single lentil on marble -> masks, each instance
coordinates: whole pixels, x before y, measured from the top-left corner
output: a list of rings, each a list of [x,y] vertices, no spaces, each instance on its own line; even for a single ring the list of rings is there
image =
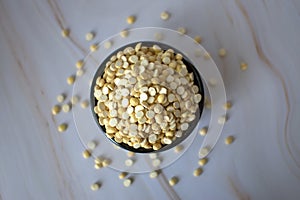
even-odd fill
[[[156,170],[154,171],[153,171],[149,173],[149,177],[153,179],[154,178],[156,178],[159,174],[160,173]]]
[[[84,65],[84,61],[82,60],[78,60],[75,65],[76,65],[77,70],[78,69],[82,69]]]
[[[170,186],[175,186],[179,181],[178,177],[174,176],[170,179],[169,178],[169,182],[168,180]]]
[[[240,65],[240,69],[243,71],[247,70],[248,66],[248,64],[244,62],[241,62]]]
[[[194,39],[196,43],[200,44],[202,41],[202,37],[200,36],[195,36]]]
[[[51,108],[53,109],[51,110],[53,115],[58,115],[56,114],[60,113],[61,109],[61,106],[59,105],[55,105]]]
[[[67,78],[67,82],[69,85],[73,85],[75,81],[75,79],[76,79],[74,75],[72,75]]]
[[[64,102],[64,101],[66,97],[66,95],[64,94],[59,94],[56,99],[58,99],[56,100],[60,103]]]
[[[89,101],[87,100],[85,100],[80,103],[82,104],[80,104],[83,109],[87,108],[89,105]]]
[[[129,31],[127,30],[123,30],[120,32],[120,36],[123,38],[124,38],[128,37],[129,33]]]
[[[63,123],[58,126],[58,131],[61,132],[65,132],[67,130],[68,126],[66,123]]]
[[[182,27],[180,27],[176,30],[178,31],[180,35],[182,35],[186,34],[187,31],[186,28]]]
[[[104,47],[107,49],[111,48],[112,44],[112,42],[111,41],[107,41],[104,43]]]
[[[94,166],[94,168],[98,170],[104,167],[102,163],[95,163]]]
[[[123,179],[129,174],[127,172],[122,172],[118,175],[119,179]]]
[[[151,159],[156,159],[158,157],[157,153],[150,153],[149,156]]]
[[[211,59],[211,54],[209,52],[205,52],[203,55],[204,59],[208,60]]]
[[[68,103],[64,104],[63,103],[62,108],[63,112],[67,113],[68,112],[71,110],[71,105]]]
[[[132,166],[134,163],[135,162],[131,159],[126,159],[125,161],[125,165],[128,167]]]
[[[227,137],[226,137],[224,142],[225,142],[226,145],[228,145],[234,142],[235,139],[234,136],[229,136]]]
[[[71,103],[72,105],[76,105],[79,101],[79,96],[75,95],[71,97]]]
[[[105,167],[109,166],[111,164],[111,160],[107,158],[105,158],[102,162],[102,166]]]
[[[233,104],[229,101],[223,104],[223,108],[224,110],[228,110],[231,109],[232,105]]]
[[[202,136],[205,136],[207,134],[208,128],[206,127],[204,127],[199,130],[199,134]]]
[[[221,124],[225,124],[228,119],[228,118],[225,114],[224,116],[220,116],[218,119],[218,123]]]
[[[208,146],[201,148],[199,151],[199,157],[202,157],[207,155],[211,149],[211,147],[209,146]]]
[[[94,163],[97,164],[102,164],[103,160],[103,158],[102,157],[98,157],[94,159]]]
[[[93,32],[89,32],[87,33],[86,33],[85,37],[86,41],[90,41],[94,39],[95,35],[95,33]]]
[[[90,188],[92,191],[96,191],[100,189],[101,185],[99,182],[97,182],[93,184],[90,186]]]
[[[93,52],[97,51],[98,47],[98,45],[96,44],[92,44],[90,47],[90,51]]]
[[[170,17],[170,13],[166,11],[164,11],[160,14],[160,18],[163,20],[168,20]]]
[[[97,145],[95,141],[89,141],[87,144],[88,149],[93,150],[95,149]]]
[[[207,158],[203,158],[198,161],[199,166],[203,166],[207,164],[208,160]]]
[[[203,173],[203,169],[200,167],[198,168],[193,171],[193,175],[196,177],[201,175]]]
[[[76,72],[76,76],[79,77],[83,75],[85,71],[84,69],[78,69]]]
[[[209,99],[205,99],[204,105],[206,107],[204,108],[211,109],[211,101]]]
[[[132,15],[130,17],[129,15],[126,19],[126,20],[128,24],[132,24],[136,21],[136,17]]]
[[[69,37],[70,33],[70,30],[68,29],[63,29],[61,32],[62,37],[65,37],[63,38]]]
[[[152,164],[154,167],[158,167],[161,163],[161,160],[158,158],[152,160]]]
[[[128,157],[132,157],[135,156],[135,153],[130,151],[128,151],[127,154]]]
[[[128,178],[123,181],[123,185],[126,187],[129,187],[132,183],[132,179],[130,178]]]
[[[163,34],[161,33],[155,33],[154,38],[156,39],[154,40],[161,41],[163,38]]]
[[[182,152],[183,148],[184,149],[183,145],[177,145],[174,149],[175,154],[176,153],[178,153]]]
[[[220,48],[218,52],[219,56],[221,57],[225,57],[227,53],[225,48]]]
[[[91,157],[91,152],[90,151],[86,149],[86,151],[85,149],[82,153],[83,158],[87,159],[87,158]]]

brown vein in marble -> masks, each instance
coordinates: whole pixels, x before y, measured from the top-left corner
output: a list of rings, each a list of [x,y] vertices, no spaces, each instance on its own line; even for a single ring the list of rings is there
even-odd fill
[[[235,0],[241,12],[244,16],[247,23],[250,29],[257,53],[259,57],[273,72],[281,82],[284,92],[284,94],[286,102],[287,113],[285,117],[284,136],[284,141],[287,148],[289,154],[295,163],[298,168],[300,168],[300,163],[298,163],[292,152],[291,148],[288,142],[288,125],[290,110],[290,103],[286,84],[282,75],[283,74],[280,74],[279,70],[273,67],[271,62],[265,55],[259,42],[254,30],[254,28],[252,24],[248,14],[246,10],[240,1],[241,0]],[[299,178],[300,178],[299,174],[294,174]],[[294,173],[293,169],[291,171]]]
[[[73,38],[70,34],[69,38],[72,43],[85,55],[89,54],[88,53],[88,51],[77,42],[75,38]]]
[[[179,197],[175,191],[169,184],[167,179],[166,178],[166,177],[163,172],[163,169],[161,169],[159,173],[159,175],[157,179],[159,183],[163,189],[169,197],[171,199],[180,199]],[[152,162],[151,164],[152,159],[151,159],[148,157],[149,158],[145,158],[146,163],[150,166],[152,166]]]
[[[160,184],[164,190],[172,200],[180,200],[180,198],[173,188],[169,185],[168,180],[162,170],[161,171],[158,177],[158,180]]]
[[[63,16],[60,8],[55,0],[47,0],[48,3],[57,22],[61,29],[63,29],[67,28],[65,24],[65,21],[64,16]]]
[[[0,9],[3,11],[0,13],[6,17],[1,17],[0,19],[6,19],[7,23],[11,25],[10,27],[9,25],[10,30],[6,30],[8,29],[3,24],[1,20],[0,22],[0,26],[6,40],[10,48],[9,48],[13,57],[17,64],[17,66],[28,88],[32,88],[32,84],[31,84],[30,80],[26,74],[23,64],[17,55],[17,49],[21,49],[22,51],[21,52],[25,53],[25,52],[21,45],[22,44],[16,31],[12,25],[9,15],[6,13],[6,9]],[[47,118],[44,116],[41,110],[37,100],[36,97],[31,89],[29,89],[33,104],[34,104],[39,117],[43,120],[40,120],[44,122],[47,124],[45,124],[47,128],[46,130],[48,134],[46,134],[47,138],[47,141],[49,141],[51,151],[54,158],[54,161],[57,167],[58,171],[58,178],[63,180],[60,182],[62,182],[65,188],[67,188],[69,193],[70,199],[74,199],[73,191],[71,191],[71,188],[67,182],[64,177],[64,174],[61,166],[59,160],[58,156],[56,152],[55,147],[53,140],[51,136],[51,132]],[[64,197],[65,191],[60,191],[59,193],[62,198]],[[0,0],[0,8],[3,8],[2,2]],[[55,121],[52,115],[52,119],[55,125]],[[46,102],[45,98],[42,102]],[[13,45],[15,44],[19,44],[17,46]],[[14,37],[14,40],[10,39]],[[32,69],[30,73],[33,73]],[[15,41],[20,40],[17,42]],[[42,84],[37,84],[40,85]]]
[[[49,19],[45,14],[45,12],[41,10],[40,6],[37,4],[40,3],[35,0],[31,0],[34,2],[32,2],[34,7],[35,7],[37,12],[41,17],[46,19],[47,21],[44,22],[48,25],[49,24],[54,25],[50,19],[49,21]],[[77,58],[78,57],[76,52],[75,52],[73,48],[70,48],[70,52],[71,52],[76,56],[73,56]],[[57,34],[57,31],[55,31],[54,30],[55,34]],[[53,31],[53,30],[55,29],[49,29]]]
[[[60,8],[58,4],[55,0],[47,0],[47,1],[54,16],[61,30],[67,28],[68,28],[65,21],[64,17]],[[68,37],[73,44],[85,55],[88,53],[85,49],[85,48],[80,45],[76,40],[74,37],[73,39],[72,32],[69,37]]]
[[[268,10],[268,8],[266,0],[262,0],[264,6],[266,10],[267,12]]]
[[[234,182],[231,177],[227,177],[230,185],[238,199],[241,200],[250,200],[250,198],[247,194],[243,194],[238,188]]]
[[[229,20],[232,25],[233,25],[233,20],[230,14],[226,8],[224,4],[224,1],[221,1],[221,3],[224,9],[225,13],[225,14]]]

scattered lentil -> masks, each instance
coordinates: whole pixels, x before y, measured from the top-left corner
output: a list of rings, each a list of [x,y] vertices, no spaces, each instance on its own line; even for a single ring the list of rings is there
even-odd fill
[[[181,145],[177,145],[174,150],[176,154],[177,153],[180,153],[183,149],[184,147]]]
[[[79,101],[79,96],[75,95],[76,96],[72,96],[71,100],[71,104],[74,105],[78,103]]]
[[[70,33],[70,30],[68,29],[63,29],[61,32],[62,37],[65,37],[63,38],[69,37]]]
[[[92,191],[96,191],[100,189],[101,185],[99,182],[95,182],[97,183],[92,184],[90,187]]]
[[[154,178],[156,178],[159,174],[157,170],[156,170],[154,171],[153,171],[149,173],[149,177],[153,179]]]
[[[134,163],[135,162],[131,159],[126,159],[125,161],[125,165],[129,167],[133,165]]]
[[[97,145],[95,141],[91,141],[87,143],[87,145],[88,149],[93,150],[95,149]]]
[[[83,158],[87,159],[87,158],[91,157],[91,152],[90,151],[86,149],[86,151],[85,149],[82,153]]]
[[[199,133],[201,136],[205,136],[207,134],[208,128],[206,127],[204,127],[200,129]]]
[[[169,185],[172,186],[176,185],[177,184],[179,180],[178,177],[175,176],[170,179],[169,180]]]
[[[220,116],[218,119],[218,123],[221,124],[225,124],[226,120],[227,121],[228,118],[225,114],[224,116]]]
[[[82,108],[87,108],[89,105],[89,101],[87,100],[83,100],[85,101],[82,101],[80,105],[81,105]]]
[[[73,75],[69,76],[67,79],[67,83],[70,85],[74,84],[75,80],[75,76]]]
[[[67,127],[68,129],[68,125],[65,123],[63,123],[58,126],[58,130],[59,132],[63,132],[66,131]]]
[[[132,179],[130,178],[128,178],[123,181],[123,185],[126,187],[129,187],[132,183]]]
[[[227,52],[226,53],[226,49],[222,48],[220,48],[218,52],[220,57],[225,57]]]
[[[225,142],[226,145],[228,145],[234,142],[235,139],[234,136],[229,136],[227,137],[226,137],[224,142]]]
[[[200,166],[199,168],[195,169],[193,173],[194,176],[197,177],[195,176],[200,176],[203,172],[203,170]]]
[[[98,45],[96,44],[92,44],[90,47],[90,51],[93,52],[97,51],[98,47]]]
[[[168,20],[170,17],[170,13],[166,11],[164,11],[160,14],[160,18],[163,20]]]
[[[82,69],[84,65],[84,61],[82,60],[80,60],[75,63],[77,64],[75,64],[77,69]]]
[[[132,15],[130,16],[128,16],[126,20],[128,24],[132,24],[136,21],[136,17]]]
[[[199,166],[204,166],[208,161],[208,159],[207,158],[203,158],[198,161]]]
[[[182,35],[186,34],[187,30],[186,32],[186,28],[182,27],[180,27],[176,30],[178,31],[180,35]]]
[[[56,98],[59,103],[62,103],[65,99],[65,97],[66,99],[65,94],[61,94],[56,97],[58,98]]]
[[[93,32],[89,32],[87,33],[86,33],[85,37],[86,41],[90,41],[94,39],[95,35],[95,33]]]
[[[195,36],[194,39],[196,43],[200,44],[202,41],[202,40],[201,36]]]
[[[76,76],[79,77],[83,75],[85,71],[82,69],[78,69],[76,72]]]
[[[124,38],[128,37],[129,33],[129,31],[127,30],[123,30],[120,32],[120,36],[123,38]]]
[[[248,66],[248,64],[244,62],[241,62],[240,65],[240,69],[243,71],[247,70]]]
[[[224,111],[225,110],[229,110],[232,106],[231,102],[227,101],[229,102],[226,102],[223,106]]]
[[[71,107],[69,103],[65,103],[67,104],[63,104],[62,107],[63,112],[67,113],[68,112],[71,110]]]
[[[56,105],[52,107],[52,114],[54,115],[58,115],[56,114],[60,113],[61,109],[61,106],[60,105]]]
[[[120,178],[118,179],[123,179],[129,174],[126,172],[121,172],[118,177]]]

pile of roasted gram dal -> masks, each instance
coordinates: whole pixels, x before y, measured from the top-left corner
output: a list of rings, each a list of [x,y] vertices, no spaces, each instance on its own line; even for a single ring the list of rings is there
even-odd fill
[[[197,85],[194,85],[194,77],[193,73],[189,73],[186,66],[183,61],[183,57],[180,53],[175,53],[173,49],[163,50],[159,45],[145,46],[138,42],[135,47],[126,47],[123,51],[119,51],[116,55],[111,56],[110,60],[106,63],[106,67],[102,76],[97,77],[94,89],[94,95],[97,105],[93,108],[98,117],[99,124],[105,127],[107,137],[111,138],[118,143],[124,143],[136,149],[141,148],[158,150],[164,146],[170,144],[183,135],[188,129],[191,123],[196,117],[196,113],[198,109],[198,105],[202,98]]]

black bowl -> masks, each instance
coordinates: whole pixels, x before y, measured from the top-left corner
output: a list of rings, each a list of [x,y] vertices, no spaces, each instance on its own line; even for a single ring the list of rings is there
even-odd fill
[[[94,112],[94,108],[97,104],[97,100],[94,96],[94,88],[96,84],[96,80],[99,76],[103,77],[102,76],[106,67],[106,63],[110,60],[111,56],[116,55],[119,51],[123,50],[127,47],[132,47],[134,48],[136,44],[142,42],[142,46],[149,46],[158,45],[164,50],[173,49],[175,53],[179,53],[182,54],[184,64],[186,65],[189,72],[194,74],[194,85],[197,85],[199,88],[199,93],[203,96],[199,103],[199,107],[196,113],[196,117],[193,121],[189,123],[189,129],[184,132],[182,136],[178,138],[170,144],[164,146],[158,150],[148,149],[140,147],[136,149],[124,143],[118,143],[112,138],[107,138],[114,144],[122,148],[132,152],[139,153],[148,153],[161,152],[172,148],[176,146],[186,139],[194,129],[200,119],[203,111],[204,103],[204,89],[202,81],[200,76],[198,72],[195,67],[183,53],[169,45],[163,43],[151,41],[140,41],[138,42],[131,43],[121,47],[116,50],[109,55],[107,57],[100,65],[93,78],[90,90],[90,97],[91,107],[94,119],[98,126],[103,132],[105,134],[106,131],[104,126],[101,126],[98,122],[98,115]]]

